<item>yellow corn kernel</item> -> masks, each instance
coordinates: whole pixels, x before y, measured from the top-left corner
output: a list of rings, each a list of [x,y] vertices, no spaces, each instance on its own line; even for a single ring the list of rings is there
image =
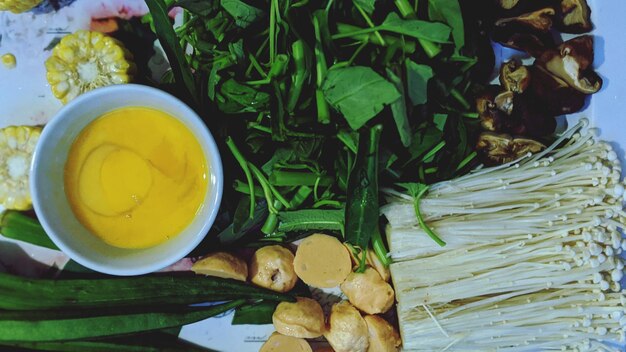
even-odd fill
[[[41,3],[44,0],[0,0],[0,11],[10,11],[13,13],[22,13],[30,10]]]
[[[5,54],[0,57],[0,60],[5,67],[11,69],[16,67],[16,58],[13,54],[7,53],[9,54]]]
[[[104,34],[92,31],[81,30],[63,37],[53,50],[51,57],[46,61],[45,65],[47,72],[47,80],[55,97],[61,100],[64,104],[85,92],[101,87],[114,84],[123,84],[131,81],[136,70],[132,55],[121,42]]]
[[[24,126],[12,126],[0,130],[0,205],[6,209],[27,210],[32,207],[32,202],[29,187],[29,174],[30,166],[36,144],[39,139],[41,131],[40,127]]]

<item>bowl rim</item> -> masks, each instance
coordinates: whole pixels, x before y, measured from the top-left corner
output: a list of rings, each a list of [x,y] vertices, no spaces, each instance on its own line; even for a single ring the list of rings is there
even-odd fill
[[[224,177],[222,161],[217,143],[206,125],[195,111],[185,103],[171,94],[153,87],[137,84],[121,84],[99,88],[85,93],[70,101],[57,112],[44,127],[34,151],[30,167],[30,189],[34,211],[45,231],[56,246],[71,259],[88,268],[104,274],[120,276],[133,276],[147,274],[161,270],[181,260],[200,244],[205,238],[213,224],[218,214],[223,194]],[[65,244],[65,240],[58,237],[53,227],[46,218],[45,199],[46,189],[41,189],[37,180],[45,175],[38,176],[40,160],[46,156],[43,141],[52,136],[52,130],[63,127],[65,123],[65,116],[69,116],[75,108],[104,95],[121,92],[127,91],[136,94],[148,94],[156,96],[168,105],[174,105],[183,110],[184,118],[180,116],[173,116],[174,118],[188,122],[193,126],[193,133],[198,135],[198,143],[207,150],[206,157],[210,163],[210,167],[208,175],[211,186],[203,204],[208,210],[208,215],[201,219],[202,226],[199,231],[177,251],[170,253],[162,259],[129,268],[122,268],[94,262],[87,256],[71,248]],[[198,213],[192,223],[198,220]],[[209,178],[215,178],[214,184]],[[134,105],[125,105],[129,107]]]

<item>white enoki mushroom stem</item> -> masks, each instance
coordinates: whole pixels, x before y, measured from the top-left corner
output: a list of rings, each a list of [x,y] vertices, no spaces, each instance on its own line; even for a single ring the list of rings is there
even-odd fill
[[[433,185],[420,203],[420,210],[426,222],[448,245],[442,249],[429,239],[417,221],[412,197],[393,190],[385,190],[390,202],[381,210],[389,221],[387,234],[394,263],[391,270],[398,300],[398,316],[406,350],[435,351],[534,351],[538,349],[595,350],[618,351],[608,341],[625,341],[626,311],[626,296],[621,290],[624,264],[618,256],[626,247],[620,233],[626,222],[626,213],[622,207],[626,188],[620,178],[621,167],[610,145],[596,140],[595,131],[581,131],[587,122],[581,122],[543,152],[499,167],[479,170],[463,177]]]

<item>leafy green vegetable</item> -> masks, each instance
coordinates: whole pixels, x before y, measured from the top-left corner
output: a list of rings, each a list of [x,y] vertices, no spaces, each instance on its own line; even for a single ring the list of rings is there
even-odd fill
[[[246,28],[250,25],[256,21],[265,14],[263,11],[255,7],[251,6],[244,2],[239,0],[220,0],[221,5],[235,20],[236,25],[242,28]]]
[[[387,76],[394,85],[400,94],[400,98],[391,104],[391,109],[403,146],[407,147],[411,144],[412,132],[408,117],[407,109],[407,105],[404,88],[402,80],[389,69],[387,69]]]
[[[372,15],[374,11],[376,2],[376,0],[353,0],[354,3],[362,8],[368,15]]]
[[[431,67],[427,65],[418,64],[409,59],[405,59],[405,63],[407,75],[407,81],[409,97],[413,105],[418,105],[425,104],[428,100],[428,83],[434,75],[434,73]]]
[[[156,34],[160,41],[170,63],[174,76],[175,81],[179,88],[179,92],[186,92],[185,99],[199,105],[200,101],[197,94],[197,90],[194,78],[176,33],[173,28],[168,15],[168,8],[163,0],[145,0],[154,21]]]
[[[276,0],[182,0],[165,2],[166,10],[178,4],[185,8],[180,25],[174,31],[177,37],[160,41],[168,51],[185,60],[172,61],[172,66],[186,65],[192,70],[198,103],[197,110],[205,119],[223,150],[230,149],[233,154],[224,153],[224,169],[228,179],[235,180],[232,187],[226,187],[220,214],[201,250],[215,250],[216,246],[255,246],[288,241],[318,230],[341,232],[359,249],[371,246],[383,262],[388,262],[383,236],[378,232],[378,187],[388,187],[398,182],[433,183],[465,172],[471,167],[478,123],[467,119],[477,117],[472,103],[479,81],[486,81],[492,70],[475,64],[485,46],[470,28],[479,28],[480,17],[472,13],[465,17],[457,0],[422,1],[398,0],[384,2],[372,0],[334,1],[330,0],[285,2]],[[158,13],[152,23],[150,15],[144,18],[160,33],[171,33],[172,22]],[[172,71],[175,83],[186,82]],[[380,126],[396,126],[376,132]],[[236,136],[238,146],[227,136]],[[175,91],[186,94],[179,85]]]
[[[342,114],[352,129],[357,130],[383,110],[385,105],[388,105],[400,98],[400,94],[392,83],[386,80],[369,67],[355,66],[353,67],[337,68],[329,70],[322,87],[324,95],[329,104]]]
[[[346,241],[361,250],[360,257],[359,271],[365,270],[365,251],[368,247],[372,236],[378,226],[379,213],[378,182],[378,153],[380,137],[382,130],[382,125],[377,125],[371,128],[363,128],[360,133],[360,137],[356,161],[349,177],[345,213],[345,231]]]
[[[1,214],[0,215],[0,234],[5,237],[33,244],[39,246],[51,249],[58,250],[56,246],[48,236],[43,228],[37,220],[21,213],[17,211],[8,210]]]
[[[272,316],[278,304],[277,302],[272,302],[262,301],[254,304],[242,306],[236,310],[232,321],[232,325],[245,325],[250,324],[255,325],[272,324]]]
[[[465,44],[465,33],[463,17],[459,3],[459,0],[428,0],[429,6],[428,5],[429,17],[432,21],[438,21],[446,23],[452,28],[452,34],[455,45],[457,51],[461,49]]]
[[[329,210],[307,209],[302,210],[282,212],[278,214],[279,220],[278,231],[283,232],[292,232],[299,231],[320,230],[335,231],[344,233],[344,222],[345,214],[343,210]]]
[[[249,86],[240,83],[233,79],[229,79],[222,84],[220,88],[220,95],[218,99],[218,106],[224,113],[234,114],[246,112],[257,112],[266,110],[269,106],[270,94],[255,89]]]
[[[207,16],[213,11],[215,7],[212,3],[205,0],[177,0],[175,4],[195,14],[202,16]]]
[[[384,22],[379,27],[379,29],[394,32],[405,35],[438,43],[448,43],[451,31],[450,27],[443,24],[411,19],[401,19],[395,12],[391,12],[386,18]]]

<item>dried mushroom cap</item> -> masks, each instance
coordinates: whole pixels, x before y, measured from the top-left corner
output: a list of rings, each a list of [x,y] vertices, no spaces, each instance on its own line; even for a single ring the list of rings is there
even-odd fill
[[[505,90],[517,93],[522,93],[529,87],[531,80],[531,76],[529,68],[521,64],[522,63],[518,60],[513,59],[503,64],[500,70],[499,81]]]
[[[518,4],[520,0],[499,0],[498,2],[500,6],[501,7],[506,10],[509,10],[513,8]]]
[[[544,68],[534,64],[531,68],[533,78],[529,90],[532,95],[534,101],[545,109],[547,113],[556,116],[578,112],[583,108],[586,99],[586,95],[572,88],[563,80],[553,75]]]
[[[559,29],[564,32],[569,33],[583,33],[591,31],[593,27],[591,19],[591,10],[586,0],[560,0],[560,18]]]
[[[565,42],[556,49],[545,51],[537,60],[537,64],[543,66],[552,74],[563,80],[573,88],[585,94],[592,94],[598,92],[602,86],[602,80],[593,70],[591,66],[594,60],[593,43],[593,38],[588,35],[584,35]]]
[[[497,107],[495,101],[496,95],[499,93],[500,87],[493,85],[487,87],[476,99],[476,107],[480,117],[481,127],[488,131],[497,131],[501,130],[503,122],[502,112]]]
[[[542,32],[547,32],[552,28],[553,18],[556,12],[553,8],[548,7],[537,10],[514,17],[498,19],[495,23],[495,27],[502,27],[512,23],[519,24],[525,27]]]
[[[497,95],[494,100],[496,107],[507,115],[511,115],[514,107],[514,103],[515,93],[511,91],[504,91]]]
[[[512,29],[504,29],[494,32],[494,39],[503,45],[514,49],[526,52],[534,57],[538,57],[543,54],[544,51],[555,46],[556,45],[551,34],[536,31],[532,32],[527,31],[525,32]]]
[[[488,164],[504,164],[518,159],[530,153],[536,153],[546,148],[543,144],[534,140],[525,138],[515,138],[506,134],[497,134],[489,132],[482,132],[478,139],[476,150],[481,156],[484,162]]]
[[[284,335],[302,338],[316,338],[323,335],[325,328],[324,313],[319,303],[315,300],[303,297],[297,297],[297,302],[281,302],[276,308],[273,314],[272,319],[276,331]]]

